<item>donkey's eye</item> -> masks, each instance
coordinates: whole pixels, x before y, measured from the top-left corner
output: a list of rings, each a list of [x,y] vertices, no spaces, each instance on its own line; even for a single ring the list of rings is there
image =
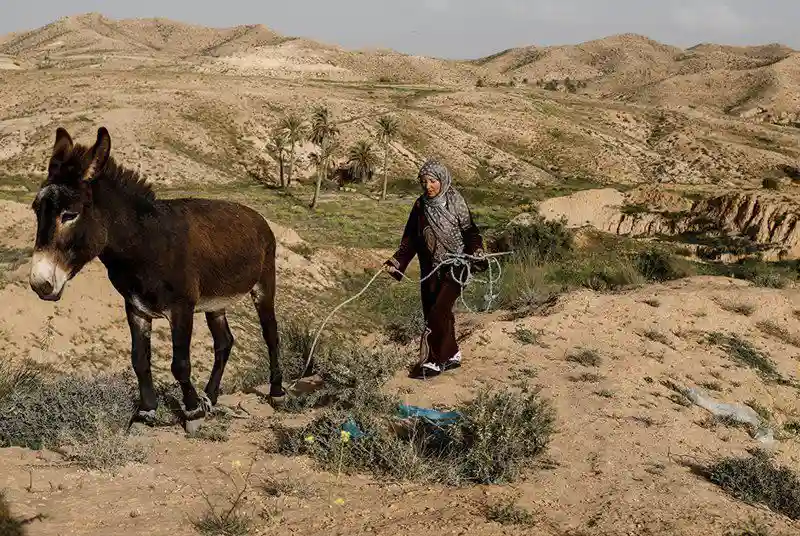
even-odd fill
[[[78,213],[74,212],[66,212],[62,213],[61,218],[62,223],[67,223],[71,221],[72,221],[78,217]]]

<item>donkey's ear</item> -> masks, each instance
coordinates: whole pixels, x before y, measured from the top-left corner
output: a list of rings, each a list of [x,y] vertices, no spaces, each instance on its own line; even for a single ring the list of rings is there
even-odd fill
[[[66,129],[62,127],[57,127],[56,134],[51,159],[59,161],[64,161],[72,150],[73,148],[73,141]]]
[[[90,152],[91,160],[83,176],[83,181],[92,181],[102,171],[109,157],[111,146],[111,141],[109,133],[105,127],[99,127],[97,135],[97,139]]]

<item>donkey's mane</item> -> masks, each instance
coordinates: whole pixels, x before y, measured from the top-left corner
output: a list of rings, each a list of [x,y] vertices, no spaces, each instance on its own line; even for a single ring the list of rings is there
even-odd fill
[[[156,195],[151,186],[137,171],[127,168],[124,165],[117,163],[113,156],[109,155],[107,162],[97,179],[113,186],[116,191],[120,192],[129,197],[133,197],[143,199],[149,201],[156,201]],[[73,155],[77,156],[84,161],[88,160],[91,148],[82,145],[76,144],[73,150]]]
[[[117,190],[134,197],[143,198],[150,201],[156,201],[156,195],[151,186],[137,171],[127,168],[115,161],[110,155],[100,179],[113,182]]]

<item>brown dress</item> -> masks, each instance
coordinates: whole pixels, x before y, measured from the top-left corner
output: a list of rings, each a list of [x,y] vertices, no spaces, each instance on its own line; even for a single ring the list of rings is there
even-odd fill
[[[447,364],[459,351],[455,335],[455,322],[453,308],[462,291],[461,286],[452,277],[451,266],[446,265],[439,268],[436,273],[421,283],[421,300],[426,327],[420,342],[420,356],[418,368],[424,363],[435,363],[442,371]],[[422,278],[429,275],[435,266],[433,256],[436,238],[426,220],[420,199],[417,199],[411,211],[397,252],[385,263],[404,273],[415,255],[418,256]],[[468,226],[462,233],[464,244],[464,253],[473,255],[483,251],[483,240],[470,212]],[[480,271],[486,268],[485,262],[476,263],[475,270]],[[397,273],[391,273],[393,277],[399,281],[403,276]],[[456,268],[456,275],[460,277],[460,272]]]

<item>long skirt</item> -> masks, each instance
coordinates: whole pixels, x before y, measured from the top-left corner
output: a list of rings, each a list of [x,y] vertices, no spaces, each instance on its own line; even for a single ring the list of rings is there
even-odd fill
[[[421,298],[425,325],[425,329],[421,338],[419,359],[418,366],[428,363],[433,363],[443,370],[450,360],[455,357],[459,350],[455,333],[455,319],[453,310],[456,302],[462,291],[461,286],[453,279],[449,269],[445,269],[423,282],[421,286]]]

